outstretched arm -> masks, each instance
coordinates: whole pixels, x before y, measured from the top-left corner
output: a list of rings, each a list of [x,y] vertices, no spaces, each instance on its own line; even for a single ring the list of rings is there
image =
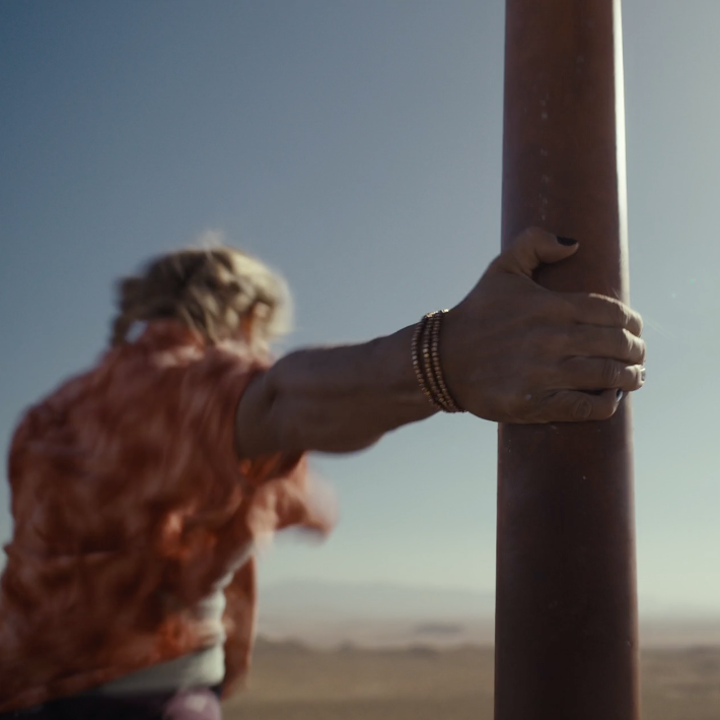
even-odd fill
[[[440,355],[447,386],[459,405],[478,417],[499,422],[528,423],[599,420],[613,416],[624,393],[640,388],[644,380],[645,345],[640,337],[641,317],[617,300],[598,295],[553,293],[533,283],[532,272],[541,264],[561,261],[578,251],[577,245],[565,245],[552,235],[534,228],[522,233],[511,248],[496,259],[467,297],[444,317],[440,341]],[[368,447],[391,429],[429,417],[435,412],[418,385],[411,359],[412,326],[391,335],[356,345],[302,350],[287,355],[254,380],[244,394],[237,411],[236,440],[240,457],[252,457],[282,451],[316,450],[330,452],[348,452]]]

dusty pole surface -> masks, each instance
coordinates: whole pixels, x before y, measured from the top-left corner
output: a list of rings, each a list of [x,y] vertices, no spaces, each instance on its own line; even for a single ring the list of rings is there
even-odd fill
[[[502,425],[499,437],[499,462],[495,720],[635,720],[639,719],[637,624],[630,404],[625,400],[614,418],[602,423],[525,426]],[[503,246],[525,227],[534,224],[580,242],[579,252],[567,262],[542,268],[536,279],[547,288],[564,291],[589,291],[628,300],[622,39],[619,0],[507,0],[503,194]]]

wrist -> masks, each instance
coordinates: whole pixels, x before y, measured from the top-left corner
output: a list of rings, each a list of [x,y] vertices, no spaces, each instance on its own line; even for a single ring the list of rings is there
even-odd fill
[[[418,380],[417,372],[413,364],[413,344],[417,326],[409,326],[389,336],[372,341],[374,358],[372,365],[377,369],[376,386],[388,399],[390,412],[388,417],[393,429],[402,425],[428,418],[438,412],[427,396]]]

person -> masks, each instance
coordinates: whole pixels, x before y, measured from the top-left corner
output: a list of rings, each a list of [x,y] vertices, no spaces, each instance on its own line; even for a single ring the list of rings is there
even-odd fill
[[[352,345],[297,350],[273,362],[269,345],[287,326],[288,292],[282,280],[259,261],[233,249],[187,250],[159,257],[121,283],[111,345],[92,369],[70,380],[26,412],[15,431],[8,459],[15,526],[0,587],[0,709],[2,717],[219,719],[219,695],[231,693],[247,670],[256,604],[254,549],[275,530],[294,525],[323,534],[331,528],[334,513],[310,481],[306,458],[308,451],[345,453],[369,447],[390,431],[442,411],[467,413],[494,422],[525,423],[601,421],[614,415],[624,394],[639,389],[645,378],[641,317],[616,299],[590,294],[558,294],[542,288],[531,279],[539,264],[560,262],[578,251],[578,244],[531,227],[493,261],[471,292],[452,310],[433,313],[391,335]]]

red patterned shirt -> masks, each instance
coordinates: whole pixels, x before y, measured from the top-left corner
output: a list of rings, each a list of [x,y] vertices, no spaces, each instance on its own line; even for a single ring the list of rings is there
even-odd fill
[[[8,459],[15,529],[12,541],[6,546],[7,564],[0,583],[0,711],[29,706],[58,697],[82,692],[139,669],[199,650],[226,632],[226,689],[244,674],[251,646],[256,602],[254,560],[244,561],[249,542],[283,527],[297,525],[323,532],[329,527],[327,512],[311,499],[304,456],[276,456],[238,462],[234,449],[235,412],[240,398],[251,377],[267,365],[239,345],[208,347],[190,330],[172,321],[152,322],[137,341],[109,350],[94,369],[69,381],[25,414],[14,435]],[[228,604],[221,627],[203,620],[192,610],[230,571],[236,574],[225,592]]]

